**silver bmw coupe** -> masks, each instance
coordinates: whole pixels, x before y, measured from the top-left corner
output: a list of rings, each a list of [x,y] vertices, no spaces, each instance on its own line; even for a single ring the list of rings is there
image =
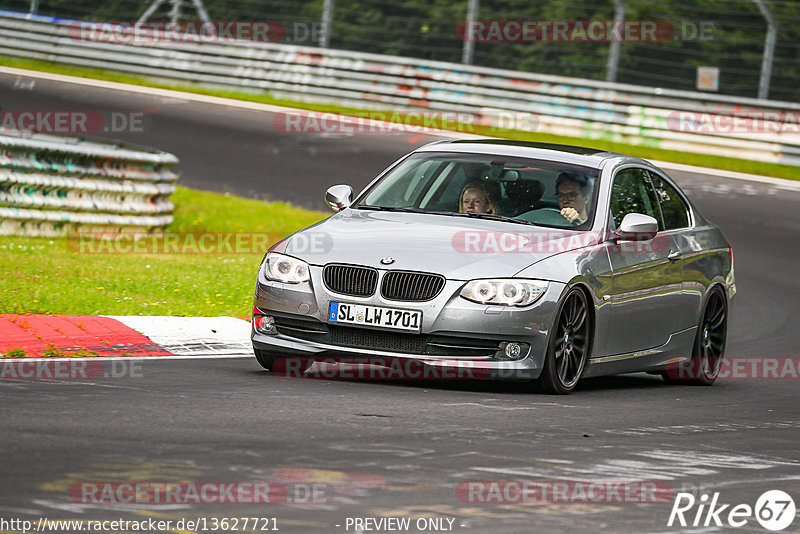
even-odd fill
[[[644,160],[589,148],[502,140],[455,140],[430,143],[399,159],[356,196],[349,185],[335,185],[326,192],[326,201],[336,214],[275,244],[266,254],[257,275],[252,323],[252,342],[257,360],[266,370],[302,361],[301,372],[322,361],[334,366],[361,363],[417,370],[411,378],[444,374],[419,375],[419,370],[469,370],[456,376],[522,379],[538,382],[548,393],[571,393],[582,377],[637,372],[661,374],[666,381],[710,385],[717,377],[725,348],[729,308],[736,291],[732,250],[719,228],[704,218],[664,171]]]

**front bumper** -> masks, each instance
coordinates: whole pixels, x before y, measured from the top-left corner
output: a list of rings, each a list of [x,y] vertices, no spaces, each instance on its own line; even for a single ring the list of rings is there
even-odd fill
[[[465,300],[458,295],[466,281],[448,280],[438,296],[428,302],[400,302],[384,299],[378,292],[370,297],[350,297],[329,292],[321,280],[321,267],[311,266],[311,282],[302,284],[286,284],[266,280],[260,271],[255,293],[254,312],[275,317],[277,334],[265,334],[252,329],[251,336],[254,349],[266,351],[276,358],[291,358],[309,365],[314,362],[362,363],[398,367],[420,371],[436,370],[429,376],[436,377],[535,379],[540,375],[545,358],[549,330],[552,326],[558,301],[565,288],[564,284],[551,282],[547,292],[531,306],[523,308],[482,305]],[[419,335],[329,323],[328,308],[331,301],[344,302],[422,311],[422,323]],[[528,355],[515,361],[505,357],[500,349],[508,342],[529,344]]]

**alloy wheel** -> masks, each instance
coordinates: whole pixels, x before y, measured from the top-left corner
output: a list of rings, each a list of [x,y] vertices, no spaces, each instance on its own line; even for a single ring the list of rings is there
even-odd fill
[[[726,335],[727,316],[724,298],[720,290],[716,290],[710,295],[705,312],[699,342],[700,361],[698,363],[701,367],[702,377],[708,380],[715,380],[718,374],[724,351]]]
[[[588,359],[591,346],[591,320],[588,299],[580,289],[574,288],[565,297],[558,313],[543,370],[540,383],[549,394],[568,394],[575,388],[583,372]]]
[[[556,341],[554,355],[556,369],[559,380],[565,388],[571,389],[576,385],[585,365],[587,349],[588,327],[587,317],[588,313],[585,296],[581,291],[574,291],[566,300],[560,316],[556,333]]]

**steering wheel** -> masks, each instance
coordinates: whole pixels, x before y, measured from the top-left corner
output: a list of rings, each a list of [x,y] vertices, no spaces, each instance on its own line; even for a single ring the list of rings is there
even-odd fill
[[[519,215],[516,218],[530,222],[551,225],[566,225],[571,223],[562,215],[560,209],[548,207],[538,209],[529,211]]]

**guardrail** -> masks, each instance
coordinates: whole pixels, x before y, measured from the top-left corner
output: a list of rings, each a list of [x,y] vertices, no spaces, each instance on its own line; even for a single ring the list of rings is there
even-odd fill
[[[53,236],[83,231],[149,231],[171,224],[174,207],[168,196],[175,191],[176,176],[169,168],[179,161],[171,154],[117,144],[111,141],[83,139],[41,134],[15,134],[3,133],[0,137],[0,234]]]
[[[299,101],[325,102],[365,109],[411,109],[471,113],[477,123],[501,127],[531,125],[537,131],[548,133],[800,166],[800,104],[741,98],[595,81],[355,52],[263,42],[208,42],[188,39],[167,41],[115,42],[95,24],[0,11],[0,55],[41,59],[72,65],[113,70],[175,82],[251,92],[268,92],[275,97]]]

